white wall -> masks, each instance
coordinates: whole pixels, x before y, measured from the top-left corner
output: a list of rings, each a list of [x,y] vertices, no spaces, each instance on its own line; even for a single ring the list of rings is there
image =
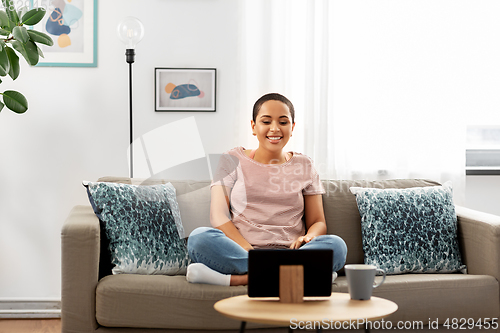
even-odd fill
[[[232,139],[232,123],[236,105],[238,13],[238,1],[226,0],[107,0],[98,2],[98,68],[31,68],[23,63],[20,78],[13,83],[8,78],[0,85],[0,90],[17,89],[29,99],[29,110],[23,115],[17,115],[5,109],[0,113],[0,298],[43,298],[60,297],[60,229],[72,206],[88,202],[81,180],[94,180],[105,175],[128,176],[128,169],[126,150],[129,142],[128,121],[128,65],[125,61],[125,48],[116,35],[117,24],[127,16],[136,16],[145,24],[146,35],[137,48],[134,68],[134,97],[135,131],[138,136],[159,126],[190,116],[195,116],[206,153],[221,153],[236,144]],[[162,113],[154,111],[154,67],[217,68],[218,92],[216,113]],[[193,132],[193,128],[185,128],[186,136]]]
[[[128,176],[126,151],[128,144],[128,66],[125,62],[124,47],[116,36],[116,25],[126,16],[133,15],[142,20],[146,29],[146,36],[138,46],[134,74],[134,104],[136,137],[162,125],[194,115],[206,153],[219,153],[236,145],[233,128],[235,112],[251,112],[236,109],[238,89],[238,20],[239,0],[103,0],[99,2],[98,68],[33,68],[23,65],[20,78],[12,84],[7,77],[0,86],[0,92],[9,88],[21,90],[30,101],[30,110],[21,116],[4,109],[0,114],[0,298],[37,298],[60,297],[60,229],[72,206],[88,202],[81,180],[94,180],[104,175]],[[477,80],[471,84],[471,115],[483,110],[498,112],[499,105],[498,40],[500,5],[492,1],[481,1],[477,8],[471,9],[471,2],[448,1],[455,21],[463,22],[463,29],[456,33],[467,35],[466,41],[476,40],[475,48],[484,55],[482,63],[473,51],[474,62],[460,64],[470,73],[477,67]],[[217,113],[154,113],[154,67],[215,67],[218,74]],[[476,182],[466,193],[473,207],[492,209],[498,202],[491,193],[496,193],[499,183],[482,178],[483,182]],[[425,25],[427,15],[446,15],[445,11],[428,13],[425,6],[416,11],[408,6],[408,11],[416,22]],[[391,4],[402,6],[401,2],[379,1],[387,9],[376,14],[388,24],[398,24],[389,11]],[[383,54],[385,64],[403,60],[399,54]],[[344,14],[356,16],[363,2],[357,2]],[[407,64],[420,60],[418,54],[404,54]],[[365,61],[374,57],[364,53],[351,61]],[[478,91],[475,87],[486,79],[488,88]],[[454,87],[443,88],[451,95]],[[185,128],[186,135],[192,133],[193,128]]]
[[[467,176],[466,183],[466,206],[469,208],[500,216],[500,176]]]

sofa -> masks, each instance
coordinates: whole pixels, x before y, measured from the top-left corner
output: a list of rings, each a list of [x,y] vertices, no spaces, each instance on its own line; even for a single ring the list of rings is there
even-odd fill
[[[183,275],[169,276],[163,275],[109,274],[102,251],[100,222],[90,205],[78,205],[72,209],[62,227],[62,333],[115,332],[160,332],[237,331],[240,325],[238,321],[221,316],[213,308],[215,302],[224,298],[247,293],[246,286],[229,287],[188,283]],[[441,326],[454,320],[466,319],[476,321],[500,317],[500,217],[456,206],[458,225],[458,239],[462,261],[467,267],[467,273],[425,274],[410,274],[388,275],[384,284],[374,290],[374,295],[395,301],[400,309],[386,319],[395,324],[399,321],[410,322],[439,323],[442,330],[450,331],[449,327]],[[325,215],[329,233],[337,234],[344,239],[348,247],[347,263],[364,263],[360,216],[354,195],[349,190],[351,186],[381,188],[406,188],[435,186],[440,184],[432,181],[416,179],[365,181],[323,180],[326,192],[323,196]],[[209,226],[210,181],[171,181],[176,190],[180,210],[183,223]],[[141,180],[116,177],[105,177],[97,181],[148,185],[168,182],[159,179]],[[332,292],[349,292],[346,279],[341,270],[339,276],[332,285]],[[258,329],[263,332],[279,332],[287,329],[249,323],[247,329]]]

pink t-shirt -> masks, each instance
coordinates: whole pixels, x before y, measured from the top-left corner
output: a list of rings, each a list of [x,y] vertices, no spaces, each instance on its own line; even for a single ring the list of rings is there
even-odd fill
[[[271,247],[276,248],[287,248],[299,237],[305,234],[305,224],[302,219],[304,211],[304,195],[314,195],[326,193],[310,158],[302,154],[294,152],[292,158],[282,164],[262,164],[252,159],[244,153],[244,147],[237,147],[223,154],[211,186],[222,185],[231,188],[230,199],[230,208],[232,221],[245,239],[255,248]]]

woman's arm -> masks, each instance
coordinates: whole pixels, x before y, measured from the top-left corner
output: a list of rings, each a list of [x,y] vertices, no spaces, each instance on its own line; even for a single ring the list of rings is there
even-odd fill
[[[319,195],[304,195],[304,214],[306,225],[307,234],[304,236],[299,237],[296,241],[291,244],[290,249],[296,249],[315,238],[317,236],[326,234],[327,229],[325,219],[323,206],[322,195],[318,194]]]
[[[229,199],[230,188],[225,186],[213,186],[211,189],[210,221],[212,226],[224,232],[225,235],[234,241],[247,251],[253,248],[234,225],[231,219],[229,209],[230,202]]]

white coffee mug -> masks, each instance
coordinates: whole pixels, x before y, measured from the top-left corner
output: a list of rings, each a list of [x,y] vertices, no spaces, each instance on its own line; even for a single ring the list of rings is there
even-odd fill
[[[348,283],[348,287],[351,299],[356,300],[368,300],[371,298],[373,289],[381,285],[385,281],[386,275],[384,271],[372,265],[358,264],[351,264],[344,267]],[[382,281],[379,283],[374,285],[374,281],[376,272],[381,272],[383,275]]]

